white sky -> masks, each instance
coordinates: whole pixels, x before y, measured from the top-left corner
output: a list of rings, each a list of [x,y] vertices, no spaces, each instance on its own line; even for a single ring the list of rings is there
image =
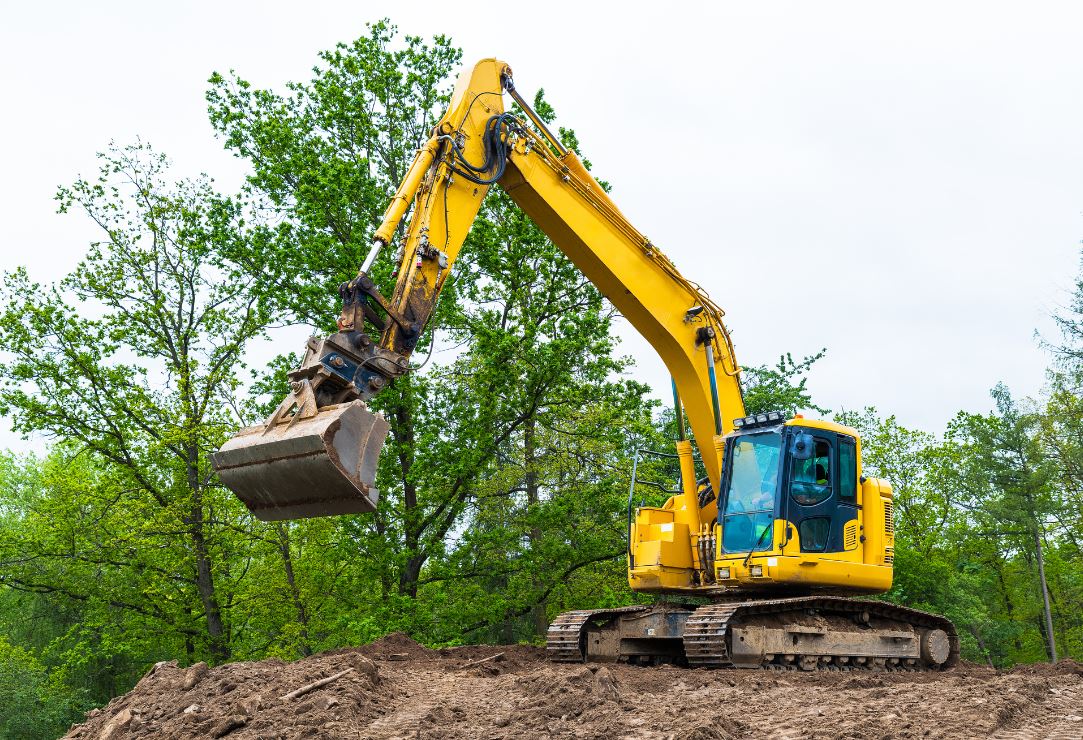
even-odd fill
[[[79,215],[55,216],[55,186],[95,172],[94,151],[141,137],[172,156],[182,174],[211,173],[227,189],[239,183],[244,170],[211,135],[202,98],[210,72],[234,69],[260,87],[308,78],[318,51],[363,34],[365,22],[388,16],[407,34],[447,34],[464,49],[465,62],[493,55],[508,60],[525,95],[543,86],[562,123],[575,129],[596,174],[614,184],[613,196],[627,216],[724,307],[743,365],[772,361],[782,352],[830,351],[810,380],[815,399],[833,409],[874,405],[905,423],[937,432],[958,409],[985,410],[990,386],[1002,380],[1020,395],[1038,393],[1048,359],[1033,334],[1055,335],[1048,314],[1067,301],[1077,273],[1083,225],[1083,6],[1076,3],[911,2],[511,3],[355,2],[111,2],[5,3],[0,6],[0,128],[5,176],[0,179],[0,270],[26,263],[39,281],[55,280],[72,268],[95,233]],[[650,348],[625,326],[625,350],[638,359],[639,374],[668,398],[668,376]],[[0,447],[28,448],[0,422]]]

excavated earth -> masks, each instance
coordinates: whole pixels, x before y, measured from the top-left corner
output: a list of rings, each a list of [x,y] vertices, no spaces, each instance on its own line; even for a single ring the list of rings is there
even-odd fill
[[[474,646],[431,651],[399,633],[360,648],[335,651],[289,663],[277,660],[233,663],[209,669],[203,663],[183,669],[172,662],[158,664],[127,694],[88,714],[85,724],[74,726],[65,737],[81,740],[118,740],[130,738],[328,739],[463,738],[475,739],[578,738],[666,738],[696,740],[743,738],[1083,738],[1083,665],[1071,661],[999,671],[967,664],[943,673],[801,672],[683,669],[674,667],[590,666],[546,663],[542,649],[516,646]],[[332,676],[334,680],[292,698],[284,696]]]

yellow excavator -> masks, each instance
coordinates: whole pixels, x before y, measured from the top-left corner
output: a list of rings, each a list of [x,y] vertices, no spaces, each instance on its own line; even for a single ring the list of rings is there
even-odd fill
[[[675,454],[681,482],[662,506],[633,506],[630,493],[628,513],[628,582],[635,592],[684,597],[688,600],[559,614],[547,632],[547,654],[554,661],[673,662],[688,666],[826,670],[924,670],[948,668],[958,662],[959,638],[950,620],[883,601],[851,598],[887,592],[892,582],[894,540],[891,485],[862,475],[860,438],[854,428],[777,412],[745,415],[735,353],[719,307],[626,219],[573,152],[568,151],[516,91],[509,65],[489,58],[460,76],[448,110],[418,153],[389,206],[357,277],[340,288],[342,307],[337,334],[309,341],[301,367],[290,374],[291,392],[266,422],[240,431],[211,457],[221,479],[260,520],[277,520],[373,511],[376,507],[375,469],[389,425],[364,402],[411,368],[409,360],[490,185],[498,183],[658,352],[672,376],[679,432]],[[386,299],[367,274],[381,250],[389,245],[408,211],[394,294]],[[697,481],[695,455],[685,419],[707,476]],[[525,119],[504,109],[505,92],[517,103]]]

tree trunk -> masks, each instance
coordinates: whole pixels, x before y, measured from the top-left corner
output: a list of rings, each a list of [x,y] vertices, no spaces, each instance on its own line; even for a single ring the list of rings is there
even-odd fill
[[[287,585],[300,627],[301,642],[299,646],[302,655],[306,657],[312,655],[309,631],[309,620],[306,608],[297,585],[293,567],[288,528],[281,522],[276,522],[276,528],[278,535],[278,546],[283,562]]]
[[[1044,562],[1041,537],[1039,530],[1036,526],[1033,531],[1033,535],[1035,544],[1040,584],[1043,598],[1045,625],[1045,630],[1047,638],[1047,649],[1051,662],[1057,662],[1057,653],[1050,606],[1050,600],[1044,568]]]
[[[418,582],[423,564],[428,557],[416,552],[416,543],[414,549],[415,554],[410,556],[406,562],[400,577],[399,588],[400,595],[405,595],[416,599],[418,591]]]
[[[186,630],[183,638],[184,648],[186,659],[186,663],[190,665],[196,662],[194,641],[191,632]],[[190,624],[192,620],[191,608],[186,606],[183,610]]]
[[[392,417],[394,421],[392,430],[398,444],[398,455],[401,479],[403,486],[403,505],[404,549],[407,554],[407,560],[400,574],[398,588],[400,594],[416,599],[421,568],[426,558],[420,551],[421,525],[422,517],[418,507],[416,487],[410,477],[414,461],[414,435],[412,414],[404,396],[409,391],[404,391],[393,409]]]
[[[1007,616],[1009,621],[1014,621],[1014,607],[1009,595],[1008,589],[999,558],[994,556],[993,561],[993,566],[996,573]],[[1012,641],[1017,652],[1022,650],[1022,642],[1017,635]]]
[[[207,629],[211,653],[215,660],[220,663],[229,660],[230,650],[225,635],[224,625],[214,583],[211,563],[203,530],[201,507],[193,506],[191,535],[195,551],[197,576],[196,583],[207,621]]]
[[[524,423],[524,451],[525,485],[528,505],[532,507],[538,504],[540,499],[540,490],[537,471],[536,430],[536,421],[533,415]],[[548,600],[543,598],[532,608],[532,615],[535,635],[545,635],[549,624],[547,614]],[[543,533],[539,528],[533,526],[528,534],[532,549],[539,547]],[[535,574],[534,581],[534,586],[537,590],[541,586]]]
[[[993,661],[984,641],[981,636],[980,631],[971,624],[968,628],[975,639],[982,654],[985,658],[990,668],[995,668]]]
[[[198,458],[198,450],[193,447],[188,452],[188,480],[192,497],[192,501],[187,521],[196,561],[196,585],[207,620],[207,630],[211,655],[218,664],[227,661],[230,656],[230,648],[226,637],[223,618],[214,583],[212,565],[205,537],[202,501],[202,489],[199,483]]]

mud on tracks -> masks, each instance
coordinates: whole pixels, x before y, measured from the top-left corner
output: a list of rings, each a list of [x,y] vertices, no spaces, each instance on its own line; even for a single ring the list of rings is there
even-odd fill
[[[472,740],[543,738],[726,740],[734,738],[1083,738],[1083,666],[1066,660],[1055,666],[1024,666],[1005,673],[967,664],[946,673],[780,673],[752,670],[691,670],[672,667],[590,666],[546,663],[542,649],[517,646],[476,646],[431,650],[398,633],[359,648],[340,650],[289,663],[276,660],[181,668],[174,663],[157,664],[129,694],[96,711],[66,736],[80,740],[119,740],[128,738],[331,739],[465,738]],[[331,676],[335,679],[291,699],[282,697]]]

